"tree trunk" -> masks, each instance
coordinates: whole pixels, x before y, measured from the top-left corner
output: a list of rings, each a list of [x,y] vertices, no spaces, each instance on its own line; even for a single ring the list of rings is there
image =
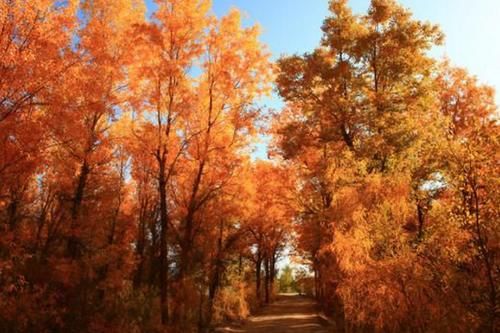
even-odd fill
[[[139,217],[139,224],[137,237],[136,244],[136,253],[139,257],[139,261],[137,267],[134,278],[134,286],[136,289],[140,287],[142,283],[143,274],[144,274],[145,255],[146,233],[146,206],[142,200],[141,205]]]
[[[166,157],[165,151],[160,157],[160,153],[158,150],[159,174],[159,180],[160,208],[160,224],[161,228],[160,233],[160,277],[159,281],[160,293],[161,321],[163,325],[167,325],[169,321],[168,298],[168,245],[167,241],[168,221],[166,185],[165,163]]]
[[[79,221],[78,221],[83,200],[85,189],[87,182],[88,176],[90,172],[90,168],[86,159],[85,158],[82,164],[77,182],[77,187],[76,187],[72,203],[71,212],[71,231],[68,241],[68,251],[71,258],[75,258],[79,256],[81,251],[81,245],[77,236],[79,225]]]
[[[271,279],[270,282],[271,286],[271,290],[273,290],[274,286],[275,279],[276,275],[276,251],[275,249],[271,257],[270,270],[270,275]]]
[[[260,252],[260,249],[257,255],[256,266],[256,297],[258,301],[259,303],[261,299],[260,295],[261,285],[261,268],[262,260]]]
[[[488,331],[492,333],[496,331],[496,322],[498,317],[497,312],[497,297],[496,282],[494,276],[494,265],[491,261],[492,257],[488,248],[487,243],[481,229],[480,216],[480,207],[478,191],[475,182],[471,182],[472,192],[472,197],[474,201],[473,209],[475,214],[475,228],[476,238],[486,272],[489,292],[488,290],[489,305],[488,303],[488,316],[486,325],[488,326]]]
[[[270,256],[266,255],[264,260],[265,276],[265,303],[268,304],[270,300],[270,292],[269,288],[270,284],[270,262],[269,257]]]
[[[417,234],[418,240],[421,240],[423,236],[424,226],[424,210],[421,204],[419,203],[417,203],[417,208],[418,226],[418,236]]]
[[[215,259],[214,267],[212,276],[210,281],[209,290],[207,310],[207,314],[205,326],[209,327],[211,324],[213,312],[213,307],[216,294],[220,285],[221,275],[224,268],[222,259],[223,253],[223,229],[224,227],[222,219],[220,223],[219,236],[217,242],[217,251]]]
[[[11,231],[13,231],[15,228],[17,224],[18,210],[19,200],[15,197],[14,197],[7,207],[8,219],[8,223]]]

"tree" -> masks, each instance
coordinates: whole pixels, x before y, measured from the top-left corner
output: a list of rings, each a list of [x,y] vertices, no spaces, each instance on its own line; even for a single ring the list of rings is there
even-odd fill
[[[498,305],[498,290],[500,282],[497,272],[498,262],[498,246],[500,232],[498,228],[498,204],[498,176],[498,167],[495,163],[495,154],[498,150],[498,124],[495,117],[497,112],[493,96],[493,90],[489,87],[481,85],[463,69],[451,68],[448,63],[444,63],[438,82],[441,86],[441,110],[448,120],[449,128],[448,144],[443,152],[443,158],[449,162],[445,172],[445,178],[449,183],[447,187],[449,196],[447,204],[450,223],[463,234],[462,242],[454,243],[460,256],[451,260],[451,269],[457,277],[455,289],[466,280],[468,292],[460,296],[462,302],[468,305],[482,331],[493,332],[498,329],[498,317],[495,310]]]
[[[355,16],[344,1],[330,1],[331,16],[324,21],[322,45],[312,53],[279,59],[277,81],[279,92],[287,103],[285,110],[277,116],[274,127],[276,151],[293,167],[300,180],[296,187],[296,197],[300,207],[296,215],[299,248],[310,261],[315,276],[316,296],[327,309],[334,308],[339,320],[347,325],[390,331],[412,330],[421,331],[458,331],[473,327],[490,331],[496,329],[492,308],[496,301],[497,290],[494,274],[490,274],[495,255],[490,242],[496,243],[496,231],[486,226],[490,217],[476,219],[474,232],[468,234],[464,225],[473,225],[472,218],[458,226],[448,211],[454,187],[461,188],[463,203],[470,208],[456,209],[474,216],[473,197],[478,199],[478,208],[483,205],[477,187],[478,175],[474,176],[472,156],[482,156],[485,179],[494,180],[489,172],[494,156],[471,152],[470,144],[495,151],[495,110],[491,90],[480,86],[462,70],[437,63],[426,54],[432,46],[440,43],[443,37],[436,26],[414,20],[409,12],[390,0],[373,0],[366,15]],[[458,278],[460,270],[469,267],[482,267],[477,280]],[[473,265],[464,246],[470,241],[481,250],[471,257],[481,258]],[[484,185],[483,198],[496,198]],[[475,290],[475,296],[459,294],[461,289]],[[477,309],[466,300],[483,299]],[[465,173],[461,176],[449,174],[458,167]],[[448,265],[450,253],[461,254]],[[475,141],[473,133],[481,133],[482,141]],[[453,185],[457,179],[469,179],[458,185]],[[452,296],[447,288],[459,293]],[[437,249],[444,246],[444,253]]]
[[[287,170],[270,162],[259,161],[254,167],[252,174],[253,194],[249,202],[251,213],[247,227],[250,235],[249,245],[251,249],[251,259],[255,266],[255,287],[257,299],[260,303],[263,296],[265,303],[269,303],[273,295],[274,285],[276,274],[276,264],[287,241],[291,239],[293,203],[290,196],[293,185],[293,177],[289,177]],[[262,293],[262,269],[264,269],[264,295]]]
[[[444,38],[436,26],[413,19],[410,12],[391,0],[372,0],[367,14],[355,15],[344,0],[330,0],[330,16],[324,20],[322,42],[312,53],[283,57],[273,67],[268,50],[259,40],[259,26],[247,26],[236,8],[220,18],[213,15],[209,0],[158,0],[149,18],[142,0],[7,1],[0,2],[0,332],[208,332],[222,321],[241,320],[264,303],[272,302],[278,279],[282,291],[300,290],[313,295],[345,331],[396,332],[495,332],[500,329],[498,317],[500,281],[499,254],[498,113],[493,90],[448,61],[439,63],[427,53]],[[257,100],[268,93],[275,68],[277,90],[287,104],[281,112],[268,112]],[[255,160],[251,154],[256,138],[263,133],[274,136],[269,161]],[[278,260],[290,250],[309,266],[296,270],[287,266],[277,278]]]
[[[24,317],[16,323],[5,319],[6,330],[53,331],[99,330],[111,323],[120,326],[112,315],[112,304],[124,287],[122,283],[131,268],[130,233],[131,222],[126,213],[127,203],[124,186],[126,159],[115,144],[109,129],[122,102],[126,58],[123,51],[129,42],[125,37],[129,26],[140,19],[140,8],[127,1],[111,4],[104,2],[72,2],[56,3],[39,1],[28,4],[14,1],[2,5],[6,52],[12,47],[13,52],[6,61],[17,52],[25,53],[28,58],[19,57],[14,67],[5,62],[6,75],[15,75],[19,81],[5,91],[5,125],[13,120],[16,127],[26,125],[26,133],[17,138],[33,136],[33,143],[19,151],[20,163],[30,162],[30,169],[23,174],[16,170],[7,177],[12,180],[23,180],[10,189],[13,200],[8,204],[7,217],[15,238],[4,238],[8,261],[16,262],[15,248],[8,243],[16,239],[23,260],[12,266],[5,283],[24,281],[21,288],[6,293],[2,309],[11,309],[2,314],[2,318]],[[18,129],[8,125],[11,138],[16,140]],[[0,150],[12,152],[10,144],[2,145]],[[97,83],[92,81],[99,75],[103,78]],[[16,106],[9,103],[20,97]],[[7,155],[7,164],[15,160]],[[109,254],[104,258],[101,251]]]
[[[209,6],[207,1],[169,1],[159,3],[159,8],[155,15],[156,21],[139,28],[137,53],[141,58],[134,70],[134,81],[138,96],[145,96],[136,103],[141,115],[138,121],[140,128],[135,133],[143,149],[151,151],[155,157],[158,189],[160,225],[160,276],[159,281],[162,297],[162,317],[165,325],[168,321],[168,277],[169,227],[174,244],[170,248],[179,255],[175,262],[178,270],[174,279],[179,286],[175,296],[179,303],[185,300],[182,290],[189,291],[188,282],[197,269],[193,252],[200,228],[205,221],[203,214],[204,208],[221,193],[226,185],[231,182],[241,158],[238,151],[248,142],[244,135],[253,133],[253,123],[257,115],[252,106],[254,99],[266,91],[269,72],[266,53],[262,51],[257,40],[258,28],[241,29],[240,16],[236,10],[218,21],[208,13]],[[187,310],[183,309],[185,303],[174,308],[176,321],[184,322]],[[201,72],[197,77],[190,73],[191,67],[199,64]]]

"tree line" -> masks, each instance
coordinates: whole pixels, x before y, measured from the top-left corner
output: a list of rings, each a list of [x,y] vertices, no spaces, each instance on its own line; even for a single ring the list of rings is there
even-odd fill
[[[492,88],[481,84],[464,69],[453,67],[449,60],[439,61],[429,56],[430,49],[442,44],[444,37],[438,26],[414,19],[409,11],[393,0],[373,0],[366,14],[354,14],[346,0],[329,1],[330,13],[322,25],[323,37],[319,46],[308,54],[284,57],[278,61],[277,89],[287,105],[274,121],[274,151],[297,176],[296,197],[298,203],[294,221],[298,232],[297,247],[311,263],[315,281],[315,293],[321,304],[334,315],[345,332],[496,332],[500,329],[499,316],[500,285],[499,144],[498,112]]]
[[[354,14],[345,0],[330,0],[330,13],[322,25],[323,37],[317,49],[303,55],[284,56],[273,64],[268,50],[259,40],[259,27],[242,25],[240,12],[234,9],[221,18],[213,15],[209,0],[161,0],[149,16],[142,0],[9,0],[0,2],[0,332],[204,332],[224,321],[241,320],[264,303],[271,302],[279,287],[277,263],[290,243],[309,266],[314,278],[314,296],[344,332],[496,332],[499,327],[499,214],[498,113],[492,88],[483,85],[466,71],[429,56],[429,50],[445,38],[437,26],[413,19],[411,13],[392,0],[373,0],[366,15]],[[271,135],[270,161],[253,160],[251,148],[261,134]],[[287,104],[277,113],[263,109],[259,100],[274,88]]]
[[[218,19],[212,14],[209,0],[157,0],[155,12],[147,19],[145,4],[139,0],[93,1],[12,0],[0,3],[0,332],[146,332],[203,331],[222,320],[237,319],[271,298],[277,258],[284,242],[290,209],[274,195],[289,181],[279,165],[251,160],[250,153],[264,116],[255,100],[269,92],[272,72],[268,50],[258,41],[259,27],[242,27],[240,13],[235,9]]]

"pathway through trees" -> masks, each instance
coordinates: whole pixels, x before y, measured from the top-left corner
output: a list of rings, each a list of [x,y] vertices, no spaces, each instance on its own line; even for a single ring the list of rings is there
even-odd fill
[[[333,327],[320,317],[318,313],[317,304],[311,298],[295,295],[280,295],[274,303],[266,307],[259,313],[255,316],[251,317],[242,327],[228,327],[217,331],[219,332],[272,333],[313,333],[332,332]]]

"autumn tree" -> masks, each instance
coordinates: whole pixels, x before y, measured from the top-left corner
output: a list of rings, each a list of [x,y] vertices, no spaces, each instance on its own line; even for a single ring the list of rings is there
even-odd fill
[[[236,197],[250,197],[245,179],[250,177],[249,154],[260,112],[254,101],[268,92],[271,69],[267,52],[259,41],[259,27],[242,28],[240,13],[235,9],[220,19],[212,15],[209,1],[187,0],[159,1],[155,12],[146,20],[144,2],[136,0],[113,1],[71,1],[54,3],[50,1],[7,1],[0,5],[2,59],[0,65],[0,179],[1,263],[1,326],[5,331],[122,331],[166,329],[171,314],[175,315],[174,327],[191,329],[210,327],[214,308],[220,303],[219,292],[232,286],[226,277],[236,257],[247,248],[246,236],[249,211]],[[169,293],[169,283],[175,283],[175,293]],[[155,306],[158,295],[160,306],[157,313]]]
[[[271,162],[258,161],[255,166],[252,175],[253,191],[253,195],[248,204],[251,210],[250,220],[247,227],[249,232],[251,249],[250,257],[255,266],[255,292],[258,301],[269,303],[273,295],[277,270],[276,265],[288,241],[292,240],[292,223],[293,201],[290,196],[293,185],[293,178],[288,175],[286,169]]]
[[[282,255],[291,250],[309,264],[313,278],[303,269],[295,277],[302,290],[313,293],[322,307],[347,331],[414,332],[498,332],[499,274],[498,112],[493,90],[448,61],[437,62],[428,52],[444,39],[437,26],[417,20],[394,0],[372,0],[366,14],[354,14],[346,0],[331,0],[320,46],[310,53],[283,57],[276,62],[276,89],[287,105],[280,112],[267,112],[258,99],[269,93],[273,68],[268,51],[259,40],[259,26],[247,26],[236,8],[220,18],[213,14],[209,0],[157,0],[149,18],[143,0],[105,0],[35,1],[13,0],[0,2],[0,332],[208,332],[221,321],[242,320],[261,305],[273,301],[278,263]],[[257,137],[265,132],[274,136],[268,162],[251,155]],[[290,280],[289,269],[282,279]]]
[[[40,111],[50,94],[50,90],[60,84],[60,77],[74,64],[74,60],[70,55],[69,41],[76,22],[74,15],[76,8],[74,3],[63,5],[54,4],[50,1],[5,1],[0,6],[0,17],[2,24],[0,36],[1,59],[0,80],[0,128],[2,145],[0,147],[0,194],[2,202],[9,202],[8,195],[10,184],[19,181],[18,176],[21,170],[25,170],[23,178],[30,177],[36,167],[43,136],[40,132],[42,121]]]
[[[30,199],[22,198],[18,189],[16,196],[19,203],[8,205],[9,219],[12,226],[22,221],[23,232],[17,235],[18,242],[23,245],[23,255],[30,259],[21,265],[14,265],[8,281],[24,281],[22,287],[6,294],[6,300],[14,303],[1,308],[11,311],[6,317],[16,318],[19,311],[26,318],[16,322],[6,321],[8,329],[45,331],[102,330],[113,321],[119,327],[110,308],[119,292],[123,290],[123,280],[131,268],[130,225],[126,211],[125,180],[126,158],[114,143],[109,131],[115,115],[123,100],[121,94],[124,83],[125,50],[128,41],[125,37],[129,26],[141,20],[141,8],[134,2],[124,1],[113,5],[105,2],[69,2],[65,3],[39,2],[24,4],[16,1],[3,4],[6,51],[12,46],[13,52],[24,51],[27,57],[16,57],[19,63],[5,66],[19,81],[20,86],[5,94],[5,120],[18,118],[19,125],[24,122],[27,135],[36,140],[36,150],[18,152],[23,159],[29,157],[32,169],[23,176],[23,191],[29,191]],[[22,298],[24,289],[40,302],[39,311],[27,308],[29,302]],[[20,174],[18,169],[10,179],[19,179]],[[93,79],[101,75],[102,80],[97,83]],[[9,104],[19,97],[17,104]],[[7,144],[0,149],[11,149]],[[103,251],[108,252],[108,257],[103,257]]]
[[[198,312],[198,307],[186,301],[186,293],[199,282],[193,280],[203,262],[195,251],[202,229],[206,229],[209,203],[225,193],[225,187],[230,186],[239,171],[242,158],[254,130],[254,122],[258,114],[253,100],[266,92],[270,73],[266,53],[257,41],[259,30],[255,27],[241,28],[240,14],[235,10],[218,20],[209,13],[209,3],[205,1],[169,1],[159,3],[152,22],[138,27],[136,33],[136,59],[131,72],[136,99],[132,105],[138,116],[131,122],[134,129],[131,137],[138,159],[134,159],[133,168],[141,171],[144,164],[148,165],[146,176],[151,173],[150,182],[156,182],[159,202],[159,245],[160,273],[158,279],[161,292],[162,318],[164,324],[168,323],[169,312],[168,305],[169,300],[168,283],[172,280],[176,286],[173,296],[176,304],[172,310],[175,321],[184,325],[189,317]],[[169,252],[176,268],[169,277]],[[195,67],[199,74],[193,74]]]
[[[330,1],[331,16],[324,21],[322,45],[311,54],[280,58],[277,82],[280,95],[286,100],[287,106],[277,118],[275,128],[276,149],[301,179],[296,186],[297,200],[302,209],[296,214],[299,247],[310,260],[316,279],[316,295],[327,308],[335,307],[339,322],[362,329],[371,327],[383,331],[419,330],[460,331],[470,326],[494,332],[496,323],[491,309],[496,303],[497,289],[492,267],[496,231],[487,226],[493,210],[477,220],[473,229],[473,212],[495,200],[495,194],[484,187],[483,200],[478,191],[471,160],[465,165],[467,151],[474,157],[470,147],[474,132],[489,137],[472,145],[495,152],[495,109],[490,89],[480,86],[463,71],[439,65],[426,54],[432,46],[440,43],[443,37],[436,26],[413,19],[410,13],[393,1],[372,1],[367,14],[359,16],[352,13],[345,1]],[[463,236],[478,248],[475,272],[482,270],[475,279],[461,279],[468,287],[455,285],[456,279],[469,258],[459,241]],[[460,226],[445,208],[451,204],[455,186],[469,213]],[[476,153],[483,161],[485,179],[492,180],[492,155]],[[454,264],[440,251],[438,239],[445,244],[447,253],[461,254]],[[476,290],[475,296],[451,295],[447,288]],[[464,300],[483,299],[478,307],[463,307]],[[464,172],[461,185],[454,185],[458,175],[451,175],[457,167]],[[478,205],[473,209],[473,193],[477,193]],[[450,280],[439,278],[446,275]]]
[[[461,302],[467,306],[475,323],[481,331],[492,332],[498,329],[498,317],[495,310],[498,305],[498,290],[500,283],[498,272],[498,244],[499,240],[498,219],[498,166],[495,162],[498,158],[498,113],[492,88],[482,85],[463,69],[451,67],[446,61],[442,66],[438,80],[441,96],[441,110],[448,121],[448,139],[442,156],[448,163],[443,175],[447,183],[447,196],[443,203],[446,210],[448,227],[461,235],[460,240],[456,240],[450,244],[457,255],[443,257],[446,267],[453,275],[452,283],[454,290],[468,290],[457,294]]]

